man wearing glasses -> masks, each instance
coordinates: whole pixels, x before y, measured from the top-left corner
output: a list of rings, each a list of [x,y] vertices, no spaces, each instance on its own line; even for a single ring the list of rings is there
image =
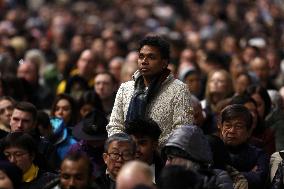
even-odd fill
[[[134,142],[130,136],[124,133],[118,133],[109,137],[105,143],[105,151],[103,155],[103,158],[106,165],[106,172],[97,179],[96,178],[96,183],[103,189],[115,189],[116,178],[119,171],[124,164],[129,161],[134,159],[136,148],[135,142]]]

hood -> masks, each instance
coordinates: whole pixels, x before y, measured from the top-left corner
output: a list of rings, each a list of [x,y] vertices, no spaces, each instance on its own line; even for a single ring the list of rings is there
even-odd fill
[[[177,148],[181,150],[186,153],[189,158],[191,159],[201,163],[209,164],[213,162],[212,153],[207,139],[200,128],[196,126],[189,125],[185,125],[174,130],[168,139],[168,140],[162,150],[162,154],[165,155],[166,151],[170,148]]]

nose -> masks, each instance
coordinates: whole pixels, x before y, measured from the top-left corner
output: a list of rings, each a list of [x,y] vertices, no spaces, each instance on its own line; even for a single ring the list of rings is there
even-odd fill
[[[68,186],[69,184],[69,188],[75,188],[75,179],[73,178],[72,177],[69,181]]]
[[[167,159],[165,164],[166,166],[171,165],[171,161],[168,159]]]
[[[16,159],[13,155],[9,157],[9,160],[10,162],[15,164],[16,163]]]

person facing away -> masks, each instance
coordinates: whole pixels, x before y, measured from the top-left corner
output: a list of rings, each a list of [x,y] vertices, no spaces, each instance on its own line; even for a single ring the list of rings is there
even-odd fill
[[[154,189],[153,178],[153,176],[152,171],[150,166],[144,162],[136,160],[132,160],[134,161],[127,162],[121,169],[118,174],[117,179],[116,189],[133,189],[138,186],[141,185]]]
[[[159,36],[149,35],[140,41],[138,52],[138,70],[134,73],[132,81],[126,82],[121,85],[117,93],[109,124],[107,126],[108,135],[110,136],[115,133],[124,132],[124,123],[139,118],[151,118],[158,123],[161,128],[162,132],[159,143],[164,143],[166,139],[174,128],[178,127],[184,124],[191,124],[193,120],[192,109],[190,102],[190,93],[186,85],[180,81],[174,78],[167,67],[170,59],[170,48],[169,43]]]

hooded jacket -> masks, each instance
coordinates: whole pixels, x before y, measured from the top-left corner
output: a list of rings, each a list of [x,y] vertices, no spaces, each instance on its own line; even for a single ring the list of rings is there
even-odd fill
[[[166,151],[173,147],[180,149],[185,152],[184,156],[187,156],[189,160],[190,159],[196,162],[207,164],[209,164],[213,162],[213,158],[209,144],[206,138],[201,129],[196,126],[193,126],[187,125],[174,130],[174,131],[170,136],[165,146],[162,150],[162,154],[165,155]]]
[[[213,163],[213,156],[207,139],[200,128],[196,126],[189,125],[185,125],[181,127],[174,130],[168,139],[167,143],[166,143],[161,152],[164,158],[167,154],[177,155],[176,156],[185,158],[197,163],[201,165],[204,165],[208,167],[209,164]],[[203,187],[206,188],[231,189],[233,189],[233,183],[230,177],[227,172],[219,169],[211,169],[205,170],[199,169],[201,170],[193,170],[198,172],[204,180]]]

